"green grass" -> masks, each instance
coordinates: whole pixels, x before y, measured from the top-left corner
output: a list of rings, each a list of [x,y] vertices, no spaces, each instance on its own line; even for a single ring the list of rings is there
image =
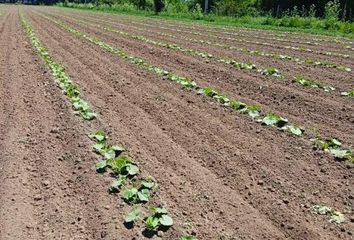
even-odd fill
[[[318,35],[337,36],[346,37],[354,39],[354,23],[337,22],[331,25],[325,20],[314,18],[291,17],[287,17],[279,19],[268,17],[254,17],[246,16],[238,18],[234,17],[210,15],[201,17],[192,13],[180,13],[178,14],[174,13],[162,12],[158,15],[157,15],[150,11],[144,11],[138,10],[129,5],[117,6],[97,6],[86,4],[71,4],[68,6],[58,5],[59,7],[68,8],[79,10],[99,11],[115,15],[132,15],[138,17],[146,17],[154,19],[162,19],[176,21],[181,21],[187,23],[196,23],[204,25],[209,25],[248,28],[270,30],[277,31],[296,32],[314,34]]]

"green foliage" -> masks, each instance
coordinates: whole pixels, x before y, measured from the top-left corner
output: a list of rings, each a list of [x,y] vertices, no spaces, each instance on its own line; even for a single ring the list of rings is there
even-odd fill
[[[183,236],[178,239],[179,240],[198,240],[194,237],[190,236]]]
[[[155,12],[156,14],[162,11],[165,5],[163,0],[154,0],[154,6]]]
[[[262,122],[267,125],[272,125],[276,126],[280,128],[284,127],[288,122],[288,120],[284,118],[283,118],[278,115],[274,113],[270,112],[271,113],[267,113],[267,115],[263,118]]]
[[[316,142],[320,149],[324,150],[332,154],[335,158],[343,160],[347,159],[348,160],[354,162],[354,154],[352,150],[350,149],[343,149],[342,147],[342,143],[336,139],[334,138],[326,138],[328,139],[317,138]]]
[[[21,12],[20,16],[22,24],[33,46],[38,53],[44,61],[51,72],[55,80],[58,85],[63,91],[65,93],[72,104],[73,109],[79,114],[86,120],[90,120],[95,119],[96,115],[91,108],[87,102],[80,98],[80,92],[77,87],[72,81],[67,74],[64,67],[56,62],[51,56],[46,48],[42,44],[36,36],[31,26],[25,19]]]
[[[200,4],[198,2],[193,9],[192,12],[192,18],[198,20],[199,20],[203,19],[204,15],[203,13],[203,9],[202,9]]]
[[[329,220],[329,222],[333,223],[338,224],[344,223],[346,219],[345,218],[344,214],[341,213],[341,212],[333,210],[332,208],[322,205],[316,205],[311,208],[312,212],[317,214],[320,215],[324,215],[328,216]]]
[[[293,82],[295,82],[301,85],[306,87],[319,88],[325,91],[326,92],[334,91],[335,89],[335,88],[329,85],[324,85],[318,81],[316,80],[305,79],[304,77],[299,75],[300,76],[296,76],[293,80]]]
[[[182,0],[119,0],[104,2],[100,0],[95,0],[91,3],[85,4],[83,0],[79,0],[79,3],[70,2],[68,3],[59,3],[59,6],[76,8],[93,9],[104,11],[111,11],[150,15],[152,10],[163,15],[163,16],[177,18],[185,18],[195,20],[211,21],[226,24],[260,26],[265,25],[277,27],[282,27],[318,30],[323,33],[329,34],[323,31],[329,29],[335,33],[350,34],[354,34],[354,23],[339,21],[339,15],[342,12],[338,0],[331,1],[325,5],[326,1],[300,1],[302,4],[297,1],[290,2],[290,1],[275,2],[274,0],[267,1],[249,0],[209,0],[211,12],[206,16],[203,14],[204,0],[190,0],[186,1]],[[354,2],[348,4],[344,4],[344,0],[341,0],[342,6],[346,5],[347,7],[344,18],[349,19],[348,8],[354,9]],[[276,12],[273,6],[278,6],[282,7],[280,13]],[[274,11],[274,14],[268,14],[268,10]],[[325,19],[315,17],[319,15]]]
[[[70,27],[56,20],[46,17],[47,19],[56,23],[69,32],[92,43],[101,47],[109,52],[117,55],[121,58],[138,65],[160,76],[164,77],[181,85],[192,89],[198,91],[198,93],[206,96],[212,98],[224,106],[235,110],[243,114],[246,114],[253,118],[256,122],[263,122],[260,116],[267,117],[264,121],[264,123],[270,123],[277,117],[262,113],[260,107],[253,105],[247,105],[235,100],[231,100],[226,96],[221,94],[210,88],[201,88],[191,79],[177,75],[161,68],[148,63],[144,60],[128,54],[121,49],[112,46],[102,41]],[[305,130],[291,123],[285,123],[283,118],[276,120],[276,125],[279,129],[288,131],[292,134],[299,136],[303,134]],[[332,149],[332,155],[337,157],[353,159],[353,155],[351,149],[345,152],[333,151]],[[262,71],[262,74],[269,75],[281,76],[278,70],[274,68],[269,68]],[[100,162],[98,165],[99,170],[105,169],[106,166],[109,160],[105,160],[106,162]],[[100,153],[101,149],[105,149],[105,145],[99,145],[97,148]],[[280,122],[283,124],[278,124]]]
[[[281,74],[279,70],[275,68],[271,67],[272,68],[268,68],[261,71],[262,74],[268,76],[281,77]]]
[[[141,210],[138,206],[134,206],[131,212],[130,212],[125,216],[124,220],[126,223],[130,223],[134,222],[139,219],[141,214]]]
[[[164,208],[156,207],[154,207],[150,209],[150,215],[146,218],[145,219],[145,226],[147,230],[151,231],[155,231],[160,227],[169,227],[173,225],[173,220],[168,214],[167,210]]]
[[[131,204],[142,203],[148,202],[151,196],[152,192],[157,186],[157,185],[154,179],[150,178],[149,179],[143,180],[139,183],[139,185],[128,188],[123,191],[122,196],[122,197],[126,202]]]
[[[122,186],[127,182],[128,178],[128,177],[124,175],[120,175],[114,180],[113,180],[109,188],[109,192],[111,192],[111,193],[119,191]]]
[[[354,98],[354,90],[347,90],[349,91],[342,92],[341,95]]]
[[[329,1],[325,6],[325,19],[333,24],[339,20],[340,9],[340,5],[339,0],[332,0],[334,1]]]

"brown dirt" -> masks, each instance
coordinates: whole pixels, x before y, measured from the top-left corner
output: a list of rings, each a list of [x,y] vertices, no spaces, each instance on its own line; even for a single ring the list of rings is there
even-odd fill
[[[353,124],[354,118],[352,104],[352,100],[337,96],[328,96],[328,94],[323,94],[315,93],[309,89],[294,85],[285,81],[270,80],[256,73],[244,71],[240,71],[234,68],[211,62],[207,64],[199,59],[194,57],[165,49],[156,47],[132,40],[126,39],[109,32],[89,26],[84,27],[75,23],[68,21],[76,28],[84,31],[115,46],[122,48],[136,56],[142,57],[152,63],[182,75],[191,77],[203,86],[210,86],[222,92],[228,96],[261,106],[268,111],[276,112],[286,117],[292,121],[328,135],[342,139],[344,143],[351,144],[354,140],[354,129]],[[164,61],[167,56],[169,61]]]
[[[137,35],[143,35],[148,38],[156,41],[160,41],[177,44],[185,48],[191,48],[203,52],[210,53],[219,58],[232,59],[245,62],[253,62],[260,68],[275,67],[287,76],[287,81],[292,81],[293,77],[299,75],[303,75],[305,78],[318,80],[324,84],[329,84],[335,86],[340,91],[344,91],[353,88],[353,82],[354,72],[344,72],[340,70],[310,66],[300,65],[290,61],[283,61],[265,57],[256,56],[231,50],[226,50],[223,48],[197,43],[189,42],[178,37],[179,33],[175,34],[175,38],[163,36],[156,34],[156,29],[154,26],[148,28],[140,26],[134,27],[130,22],[123,23],[124,21],[113,19],[96,18],[87,14],[76,14],[75,16],[78,20],[85,21],[92,24],[98,24],[102,26],[105,26]],[[338,61],[331,59],[329,60],[338,64]],[[351,60],[350,62],[349,67],[354,67]],[[61,12],[59,16],[65,16]],[[162,31],[170,34],[172,33],[167,31]],[[182,37],[188,36],[188,34],[181,36]],[[158,28],[157,32],[162,32]],[[324,60],[328,62],[328,57]],[[245,45],[241,47],[250,47]],[[146,31],[140,30],[145,28]],[[69,13],[66,14],[70,17]],[[64,20],[68,20],[66,17]],[[270,52],[274,52],[272,49]]]
[[[130,155],[139,163],[144,175],[151,175],[158,180],[160,187],[153,199],[153,203],[166,205],[176,222],[172,229],[155,239],[175,239],[183,234],[195,234],[200,239],[352,239],[354,225],[349,220],[341,225],[330,224],[325,217],[312,214],[309,209],[313,204],[323,203],[345,213],[348,219],[353,216],[353,170],[352,165],[334,161],[329,155],[312,149],[312,144],[304,139],[294,138],[273,129],[261,126],[206,99],[164,80],[74,37],[36,14],[37,8],[23,8],[37,35],[57,61],[63,64],[74,81],[79,85],[84,97],[99,114],[99,120],[89,124],[74,116],[69,105],[53,82],[42,62],[33,52],[21,29],[16,6],[12,7],[6,21],[0,19],[1,29],[1,59],[0,94],[0,103],[3,110],[0,116],[1,179],[0,212],[0,239],[146,239],[141,234],[141,228],[127,229],[122,225],[122,217],[129,208],[119,197],[107,193],[109,176],[96,174],[92,167],[97,158],[90,150],[92,144],[85,135],[102,126],[109,131],[112,141],[127,148]],[[179,55],[160,55],[160,63],[151,53],[149,59],[162,64],[171,56],[178,57],[184,60],[198,62]],[[114,43],[127,44],[126,49],[138,53],[139,44],[118,39]],[[99,36],[113,42],[113,36],[97,32]],[[219,87],[224,90],[229,87],[218,80]],[[316,97],[309,94],[301,95],[298,90],[295,94],[308,98]],[[325,113],[320,109],[316,109],[320,115]],[[141,48],[141,55],[148,56]],[[187,66],[180,62],[180,68]]]
[[[324,53],[334,48],[334,52],[338,52],[342,54],[349,54],[353,50],[344,49],[342,45],[338,45],[331,40],[330,45],[322,43],[318,46],[302,46],[316,51],[311,53],[291,50],[282,47],[285,46],[298,46],[295,43],[279,42],[278,43],[274,40],[269,40],[257,38],[259,34],[261,38],[264,34],[255,33],[251,31],[244,37],[234,37],[221,34],[210,33],[202,29],[208,30],[209,28],[202,27],[194,29],[190,29],[190,26],[185,27],[185,24],[171,24],[174,26],[170,26],[170,21],[158,21],[149,18],[149,22],[143,19],[128,17],[130,16],[118,16],[110,14],[105,14],[81,11],[79,10],[67,10],[67,11],[75,12],[75,15],[97,16],[99,14],[99,19],[111,21],[113,23],[122,23],[127,24],[130,26],[135,26],[162,31],[165,31],[174,34],[180,34],[194,38],[208,40],[214,42],[220,42],[235,46],[241,46],[258,50],[275,51],[281,54],[291,54],[303,58],[307,58],[318,59],[324,61],[328,60],[333,62],[352,65],[352,56],[349,60],[340,56],[328,56],[320,53]],[[250,44],[243,44],[234,40],[238,39],[245,40],[258,41],[275,45],[267,46],[259,45],[255,44],[251,46]],[[192,34],[194,32],[199,32],[200,35]],[[284,40],[291,39],[291,37],[287,36]],[[178,33],[175,29],[183,31]],[[209,35],[220,37],[220,39],[211,36]]]

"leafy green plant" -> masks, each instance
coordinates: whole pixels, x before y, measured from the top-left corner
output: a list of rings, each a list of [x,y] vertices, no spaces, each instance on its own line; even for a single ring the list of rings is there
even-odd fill
[[[139,171],[139,169],[137,165],[131,160],[128,157],[124,156],[120,156],[115,158],[106,160],[102,160],[96,163],[96,170],[99,171],[105,171],[107,167],[111,168],[114,173],[118,175],[131,176],[132,176],[136,175]]]
[[[278,115],[274,113],[270,112],[263,118],[262,122],[266,125],[274,125],[280,128],[284,127],[288,122],[288,120],[284,118],[283,118]]]
[[[255,105],[249,105],[251,106],[247,106],[238,110],[240,113],[249,115],[251,118],[255,118],[259,116],[260,116],[260,107],[259,107]]]
[[[317,144],[320,148],[321,149],[330,153],[336,158],[339,159],[347,159],[354,162],[354,155],[352,150],[347,149],[343,149],[342,146],[341,142],[334,138],[324,139],[318,138],[316,142]]]
[[[126,175],[120,175],[114,180],[113,180],[109,188],[109,192],[111,193],[119,191],[122,186],[127,182],[128,178]]]
[[[156,231],[158,228],[163,227],[169,227],[173,225],[173,220],[168,214],[167,210],[164,208],[156,207],[154,207],[150,209],[150,215],[146,218],[145,219],[145,226],[147,230],[152,231]]]
[[[141,213],[142,213],[140,207],[138,206],[134,206],[131,212],[130,212],[126,215],[124,219],[125,223],[132,223],[139,219],[140,219]]]
[[[302,76],[298,75],[300,76],[296,76],[293,80],[293,82],[295,82],[306,87],[318,88],[322,89],[326,92],[334,91],[335,89],[334,87],[327,85],[323,85],[318,81],[314,80],[306,79]]]
[[[247,106],[245,103],[238,101],[230,101],[229,106],[231,108],[234,110],[240,110],[248,107]]]
[[[197,238],[190,236],[183,236],[178,239],[180,240],[197,240]]]
[[[311,210],[312,212],[320,215],[325,215],[329,217],[329,222],[337,224],[340,224],[345,222],[345,216],[341,212],[333,210],[332,208],[322,205],[316,205],[311,208]]]
[[[288,131],[292,134],[298,136],[304,135],[302,134],[306,131],[304,129],[300,127],[293,124],[288,124],[283,127],[282,128],[283,130],[287,130]]]
[[[215,95],[213,98],[218,102],[222,104],[228,104],[230,102],[229,98],[225,97],[227,96],[221,95]]]
[[[352,97],[353,99],[354,95],[354,90],[351,90],[343,92],[342,91],[341,95],[344,96]]]
[[[271,67],[273,68],[268,68],[261,71],[262,74],[268,76],[281,77],[281,74],[279,70],[275,68]]]
[[[91,134],[88,136],[93,140],[97,142],[105,142],[107,139],[106,133],[103,131],[99,131],[95,132],[97,133]]]
[[[205,87],[207,88],[203,88],[198,91],[198,95],[199,94],[209,97],[213,97],[219,94],[216,91],[209,87]]]
[[[151,178],[149,178],[149,179],[141,181],[139,185],[128,188],[122,192],[122,197],[126,202],[131,203],[141,203],[148,202],[150,198],[152,190],[157,186],[155,181]]]
[[[102,155],[107,160],[115,158],[115,157],[120,155],[121,153],[125,151],[125,149],[119,146],[115,145],[110,145],[106,142],[99,142],[94,145],[94,151]]]
[[[317,143],[321,149],[325,149],[324,150],[332,148],[338,148],[342,146],[341,142],[334,138],[331,138],[327,139],[319,139],[318,138]]]

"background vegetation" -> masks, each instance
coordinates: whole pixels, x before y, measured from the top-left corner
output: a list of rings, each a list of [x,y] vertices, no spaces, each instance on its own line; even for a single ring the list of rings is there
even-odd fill
[[[354,25],[353,20],[354,16],[354,0],[247,0],[208,0],[207,10],[208,14],[205,14],[205,0],[60,0],[59,5],[67,7],[90,9],[141,14],[159,14],[166,17],[180,18],[194,20],[200,20],[219,23],[230,23],[233,25],[242,25],[264,27],[282,27],[288,29],[296,28],[322,32],[330,30],[330,33],[354,36]],[[59,0],[38,0],[40,4],[52,4]]]

